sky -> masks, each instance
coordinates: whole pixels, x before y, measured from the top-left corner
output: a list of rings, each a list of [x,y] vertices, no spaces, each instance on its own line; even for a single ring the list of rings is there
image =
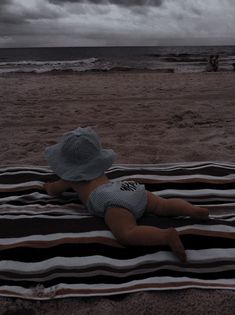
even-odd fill
[[[0,48],[11,47],[43,47],[66,46],[126,46],[189,45],[235,45],[235,0],[106,0],[0,0]]]

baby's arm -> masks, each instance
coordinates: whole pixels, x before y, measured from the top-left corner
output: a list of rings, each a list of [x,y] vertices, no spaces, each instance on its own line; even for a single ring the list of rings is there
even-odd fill
[[[49,182],[44,184],[44,186],[43,186],[47,193],[52,196],[60,194],[67,190],[71,188],[70,184],[62,179],[61,179],[54,182]]]

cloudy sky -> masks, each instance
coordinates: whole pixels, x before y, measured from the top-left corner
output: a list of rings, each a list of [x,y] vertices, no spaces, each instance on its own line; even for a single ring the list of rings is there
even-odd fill
[[[50,46],[104,46],[127,45],[180,45],[209,44],[214,45],[235,44],[235,0],[0,0],[0,47],[27,47]]]

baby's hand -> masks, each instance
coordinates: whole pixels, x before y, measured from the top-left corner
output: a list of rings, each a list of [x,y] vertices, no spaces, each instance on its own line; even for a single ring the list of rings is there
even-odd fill
[[[45,191],[46,191],[48,195],[53,196],[54,196],[58,195],[58,191],[56,189],[54,182],[46,182],[48,183],[44,183],[43,187]]]
[[[52,196],[60,195],[62,193],[70,188],[70,187],[69,183],[61,179],[58,180],[53,182],[48,182],[43,185],[43,187],[48,194]]]

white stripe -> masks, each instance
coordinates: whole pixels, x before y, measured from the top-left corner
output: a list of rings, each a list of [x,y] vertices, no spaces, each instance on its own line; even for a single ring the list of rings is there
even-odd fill
[[[226,214],[222,214],[218,215],[215,213],[217,212],[210,214],[210,218],[212,219],[221,220],[225,221],[225,223],[229,221],[230,222],[235,221],[235,212],[232,211],[230,214],[229,210]]]
[[[136,267],[131,265],[124,268],[118,268],[114,266],[109,266],[111,270],[103,270],[108,267],[99,264],[87,267],[95,269],[87,272],[86,268],[82,268],[74,264],[73,266],[58,266],[56,265],[50,269],[42,270],[39,269],[38,272],[30,272],[30,270],[25,271],[21,272],[18,270],[10,270],[13,274],[5,276],[1,274],[0,279],[7,279],[19,281],[25,280],[25,275],[30,276],[30,281],[37,281],[39,282],[46,281],[60,277],[73,277],[82,278],[98,276],[110,276],[118,278],[123,278],[128,276],[144,274],[164,270],[169,270],[183,273],[188,272],[198,274],[207,273],[205,274],[216,273],[226,271],[234,271],[235,269],[234,262],[230,262],[225,264],[222,261],[222,265],[214,267],[210,265],[203,267],[198,267],[196,266],[190,267],[190,265],[181,267],[180,266],[164,264],[164,262],[160,267],[156,267],[157,260],[151,263],[151,267],[147,268],[144,266],[145,262],[143,262],[143,268],[140,264]],[[60,272],[54,271],[58,268],[62,269]],[[18,274],[16,278],[14,278],[14,274]],[[50,273],[48,276],[48,270]],[[9,270],[6,271],[9,273]]]
[[[115,164],[109,169],[112,170],[126,170],[131,169],[129,170],[137,169],[137,170],[141,169],[141,170],[145,169],[149,170],[150,169],[174,169],[191,169],[202,168],[200,169],[212,167],[222,168],[235,169],[235,164],[224,161],[203,161],[201,162],[183,162],[169,163],[149,164]]]
[[[235,203],[230,202],[228,203],[212,204],[208,204],[207,207],[212,207],[216,210],[218,210],[215,208],[219,208],[217,209],[219,210],[223,209],[224,207],[228,208],[229,212],[230,210],[232,215],[232,213],[235,213]]]
[[[95,284],[81,284],[69,285],[69,287],[73,287],[75,289],[98,289],[98,288],[103,289],[111,289],[116,287],[121,288],[126,288],[140,284],[146,284],[150,286],[151,288],[151,284],[162,284],[173,283],[188,282],[201,283],[210,284],[221,284],[221,285],[225,284],[225,283],[229,285],[234,286],[234,279],[224,279],[208,280],[196,279],[192,279],[188,277],[171,277],[165,276],[167,277],[153,277],[140,280],[135,280],[120,284],[103,284],[99,285]],[[64,284],[58,284],[57,289],[61,288]],[[66,283],[65,286],[67,286]]]
[[[220,220],[224,221],[225,225],[226,223],[226,222],[230,221],[234,221],[235,219],[235,217],[229,218],[233,215],[228,213],[228,214],[219,215],[215,215],[212,213],[210,213],[209,218],[209,219],[214,220]],[[183,219],[188,218],[188,216],[178,216],[174,218],[178,218]]]
[[[19,214],[9,214],[9,210],[6,211],[6,214],[3,214],[0,210],[0,219],[12,219],[16,220],[19,219],[23,219],[46,218],[54,220],[55,219],[62,219],[60,220],[67,219],[71,219],[88,218],[93,217],[93,216],[89,214],[88,210],[81,211],[79,212],[75,210],[70,212],[69,214],[69,210],[62,210],[60,211],[60,215],[56,216],[55,217],[55,213],[59,214],[59,211],[53,210],[55,211],[50,211],[47,210],[43,212],[31,212],[23,211],[24,212],[22,215],[22,209],[19,209]],[[231,222],[235,221],[235,217],[231,217],[232,214],[226,214],[222,215],[210,215],[210,219],[221,219],[226,222]],[[32,218],[31,216],[24,214],[26,213],[33,214]],[[186,218],[183,216],[178,216],[178,218]],[[45,215],[41,214],[43,213],[47,213]],[[51,212],[54,214],[52,216]]]
[[[94,237],[103,237],[111,239],[115,239],[113,235],[110,231],[106,230],[104,231],[97,231],[77,233],[58,233],[42,235],[33,235],[24,237],[10,238],[5,239],[7,238],[0,239],[0,244],[3,245],[10,245],[17,244],[23,242],[36,242],[40,241],[45,243],[56,240],[60,240],[66,238],[66,239],[73,238],[71,239],[77,238],[79,241],[79,238],[89,238],[87,239]]]
[[[146,268],[139,268],[132,270],[131,267],[126,270],[129,270],[121,273],[115,268],[111,271],[103,270],[101,266],[96,266],[95,270],[89,271],[81,270],[75,266],[68,268],[64,266],[61,272],[56,272],[56,267],[50,270],[50,274],[48,275],[46,270],[46,275],[39,270],[38,272],[39,276],[35,277],[31,274],[27,272],[27,275],[30,275],[30,281],[41,282],[47,281],[58,278],[66,277],[81,278],[100,276],[111,276],[119,279],[124,278],[128,276],[138,275],[142,275],[153,272],[161,270],[168,270],[180,272],[188,272],[198,274],[207,273],[205,274],[211,273],[227,271],[234,271],[234,264],[224,265],[216,267],[209,266],[204,268],[190,268],[168,265],[167,264],[160,267],[155,267],[155,261],[152,267]],[[0,279],[8,280],[21,281],[25,281],[25,272],[23,273],[17,272],[17,279],[13,274],[6,276],[1,275]]]
[[[23,215],[22,213],[22,209],[19,209],[19,214],[9,214],[9,210],[6,211],[6,214],[3,214],[0,210],[0,219],[15,219],[13,220],[21,219],[25,219],[44,218],[52,219],[52,220],[57,219],[61,219],[61,220],[66,219],[70,219],[89,218],[94,216],[89,214],[88,210],[86,211],[79,212],[75,210],[70,212],[69,214],[69,210],[61,210],[60,212],[55,210],[53,211],[48,211],[48,210],[40,212],[31,212],[23,211]],[[231,217],[232,214],[226,214],[222,215],[210,215],[210,219],[216,219],[216,220],[220,219],[226,222],[231,222],[235,221],[235,217]],[[29,216],[24,213],[33,214],[32,218]],[[185,216],[177,216],[177,218],[185,218]],[[56,213],[61,215],[55,216]],[[43,213],[47,213],[45,215],[41,214]]]
[[[9,207],[9,211],[11,209],[19,210],[19,212],[22,211],[22,208],[26,208],[30,209],[30,208],[34,209],[34,208],[43,210],[44,208],[46,212],[47,211],[51,211],[52,210],[57,211],[61,211],[64,209],[67,211],[77,211],[80,209],[78,208],[83,208],[85,212],[85,207],[81,204],[70,204],[58,205],[48,204],[44,205],[38,204],[32,204],[24,205],[18,206],[20,205],[2,204],[4,205],[0,205],[0,212],[2,208],[3,209],[8,209]],[[72,205],[72,209],[71,207]],[[50,210],[47,210],[48,209]]]
[[[61,199],[58,197],[53,197],[46,194],[42,194],[38,192],[34,192],[30,194],[24,194],[13,196],[4,197],[0,199],[1,203],[6,202],[14,201],[19,200],[24,200],[25,197],[26,202],[29,201],[29,202],[44,201],[52,201],[61,202]],[[77,198],[75,196],[66,201],[66,205],[75,205],[77,204],[70,202],[75,199],[79,200],[78,199],[78,195],[77,194]]]
[[[191,279],[187,277],[182,277],[178,278],[172,277],[155,277],[142,280],[131,281],[123,284],[70,284],[62,283],[45,289],[42,285],[38,287],[27,289],[20,286],[1,286],[0,290],[10,292],[4,296],[15,297],[20,297],[33,300],[46,300],[67,297],[101,296],[107,296],[127,293],[131,293],[143,291],[147,291],[172,290],[193,288],[208,289],[229,289],[234,290],[234,279],[223,279],[209,280]],[[62,294],[57,294],[57,292],[69,290],[70,293]],[[153,287],[158,284],[167,285],[163,288]],[[146,288],[134,288],[138,285],[146,285]],[[88,290],[84,293],[77,293],[76,290],[84,290]],[[172,287],[171,283],[177,284]],[[191,284],[182,284],[183,282],[189,283]],[[116,291],[115,289],[120,289],[120,292]],[[108,292],[111,290],[115,290],[112,292]],[[102,291],[107,289],[107,292]],[[226,288],[223,286],[226,285]]]
[[[178,278],[172,277],[154,277],[152,278],[147,278],[142,280],[138,280],[132,281],[122,284],[104,284],[100,285],[94,284],[90,285],[78,284],[76,285],[60,284],[56,287],[56,291],[69,289],[73,290],[77,290],[86,289],[86,293],[81,294],[71,293],[70,294],[58,295],[57,298],[65,296],[67,297],[80,296],[107,296],[115,294],[133,293],[136,292],[145,291],[172,290],[194,288],[210,289],[230,289],[235,290],[234,285],[234,279],[221,279],[211,280],[191,279],[187,277],[182,277]],[[166,285],[165,288],[152,287],[156,284]],[[121,292],[108,292],[108,291],[113,289],[122,289]],[[139,285],[146,285],[146,288],[133,288]],[[191,284],[182,284],[182,282],[187,282]],[[172,286],[171,283],[177,284],[177,286]],[[107,292],[108,293],[104,293],[103,290],[107,290]],[[222,285],[228,286],[226,288]]]
[[[56,205],[52,204],[45,204],[43,205],[35,203],[33,204],[18,205],[8,204],[0,204],[0,213],[5,211],[2,210],[11,211],[17,211],[22,212],[23,210],[32,208],[32,212],[36,212],[34,210],[35,208],[38,213],[40,209],[43,212],[54,212],[52,211],[68,213],[66,212],[70,211],[73,213],[77,213],[80,211],[87,211],[87,210],[84,205],[75,203],[61,204]],[[207,209],[208,208],[213,208],[209,210],[213,213],[213,215],[220,217],[224,217],[234,215],[235,213],[235,203],[230,202],[228,203],[226,198],[224,203],[216,204],[206,204]],[[202,207],[205,206],[204,203],[200,203],[200,200],[198,200],[197,205]],[[203,197],[203,201],[212,201],[212,199],[217,199],[215,198],[210,198],[204,199]],[[216,214],[216,212],[221,212],[220,214]],[[195,203],[195,199],[191,199],[194,201]],[[155,193],[156,195],[159,193]],[[23,211],[26,212],[28,211]]]
[[[62,215],[58,216],[46,215],[36,214],[32,217],[33,216],[23,215],[18,214],[16,215],[7,215],[1,216],[0,214],[0,219],[7,219],[11,220],[26,219],[31,220],[37,218],[45,218],[50,220],[54,220],[79,219],[89,218],[92,216],[90,215],[85,214],[69,215]],[[30,224],[30,222],[27,223]]]
[[[172,195],[183,196],[189,196],[187,197],[194,196],[200,196],[198,197],[208,196],[225,197],[229,197],[233,196],[235,201],[235,189],[220,190],[212,189],[207,189],[193,190],[189,190],[165,189],[167,190],[163,190],[159,191],[153,193],[162,196]]]
[[[68,205],[58,205],[48,204],[46,205],[36,204],[34,205],[23,205],[23,207],[29,208],[33,208],[42,209],[48,208],[54,210],[52,209],[57,209],[58,207],[59,211],[61,211],[60,207],[64,207]],[[18,209],[20,211],[22,210],[22,206],[17,205],[6,204],[2,204],[1,206],[0,204],[0,212],[2,208],[3,209],[7,208],[12,209],[10,208],[14,209]]]
[[[131,175],[126,175],[120,176],[117,178],[112,179],[111,181],[116,181],[128,179],[133,179],[137,178],[138,179],[142,179],[153,180],[161,182],[175,182],[180,181],[180,183],[193,183],[195,182],[191,180],[198,180],[198,181],[202,180],[206,180],[226,183],[227,182],[234,182],[235,180],[235,174],[231,174],[223,176],[202,175],[201,174],[177,175],[168,175],[146,174],[129,174]]]
[[[183,197],[184,196],[189,198],[193,196],[194,197],[214,196],[217,198],[226,197],[230,197],[231,202],[233,196],[235,201],[235,189],[221,190],[210,189],[190,190],[165,189],[167,190],[160,190],[156,192],[152,192],[156,195],[161,196],[173,196],[171,195]],[[38,192],[34,192],[30,194],[24,194],[17,196],[10,196],[1,198],[1,202],[6,202],[10,201],[23,199],[26,196],[28,200],[30,195],[31,199],[38,200],[42,200],[42,199],[58,201],[61,200],[57,197],[52,197],[46,194],[43,194]]]
[[[52,170],[49,169],[51,168],[44,166],[40,167],[30,166],[21,166],[17,167],[1,167],[0,170],[3,174],[0,175],[15,175],[24,173],[31,174],[44,175],[45,173],[49,175],[53,174]],[[15,172],[12,171],[16,170],[15,171]]]
[[[31,199],[40,200],[44,199],[48,200],[52,200],[51,199],[55,200],[55,198],[51,197],[50,196],[46,194],[42,194],[38,192],[34,192],[29,194],[24,194],[17,196],[13,196],[5,197],[1,198],[1,202],[7,201],[6,202],[10,201],[23,199],[25,196],[27,199],[28,200],[30,196]]]
[[[63,214],[68,215],[77,215],[86,216],[89,214],[87,210],[81,205],[74,205],[74,210],[69,207],[67,206],[69,205],[61,205],[61,208],[58,208],[52,205],[38,206],[40,205],[25,205],[19,206],[9,205],[3,206],[0,206],[0,216],[6,214],[4,213],[8,214],[14,212],[17,217],[18,213],[29,214],[33,215],[43,213],[51,215]]]
[[[161,251],[156,253],[141,256],[136,258],[128,259],[116,259],[99,255],[79,257],[56,257],[46,260],[32,263],[28,262],[24,262],[5,260],[0,261],[0,268],[2,272],[14,272],[24,274],[43,272],[57,268],[75,268],[80,270],[92,267],[110,267],[114,269],[120,270],[128,268],[128,269],[140,267],[144,264],[151,263],[162,263],[169,262],[178,263],[178,260],[172,252]],[[188,264],[193,263],[201,263],[199,264],[223,261],[235,262],[235,249],[206,249],[202,250],[186,250]]]
[[[228,197],[217,197],[219,198],[213,197],[209,197],[207,198],[203,197],[203,199],[200,199],[200,196],[199,196],[196,201],[195,197],[189,198],[191,197],[184,196],[186,197],[180,197],[188,201],[193,203],[197,202],[197,204],[201,203],[203,207],[203,202],[205,207],[207,204],[205,205],[206,202],[222,202],[224,206],[226,206],[230,204],[229,202],[233,200],[232,199]],[[170,195],[169,197],[171,197]],[[227,211],[229,211],[228,209]]]
[[[141,170],[145,169],[148,170],[162,170],[162,169],[166,170],[185,169],[185,170],[190,169],[192,170],[197,168],[202,169],[212,167],[228,169],[235,169],[235,163],[230,163],[226,161],[203,161],[201,162],[182,162],[170,163],[148,164],[115,164],[110,168],[108,172],[119,170],[134,170],[132,169]],[[29,166],[4,166],[0,168],[0,172],[5,172],[11,170],[11,171],[16,170],[15,174],[16,173],[21,173],[25,171],[38,172],[42,171],[43,172],[47,172],[52,175],[52,172],[48,166],[39,166],[41,167]]]
[[[39,188],[43,188],[43,185],[46,183],[42,181],[27,181],[29,182],[24,182],[16,184],[0,184],[0,189],[11,189],[11,190],[19,188],[25,188],[29,189],[33,187],[31,186],[37,186]]]
[[[223,219],[228,222],[232,222],[235,221],[235,217],[231,218]]]
[[[76,215],[77,214],[81,215],[84,214],[84,215],[88,214],[88,210],[81,204],[72,204],[71,208],[71,204],[59,205],[48,204],[44,205],[36,204],[30,205],[23,205],[19,206],[19,205],[4,204],[0,206],[0,215],[4,213],[14,212],[34,214],[35,213],[57,213],[72,214]],[[215,204],[206,205],[207,208],[213,208],[210,211],[210,218],[225,218],[229,216],[235,215],[235,203],[223,204]],[[218,212],[222,209],[222,214],[215,214]],[[199,206],[205,206],[202,204],[196,204]]]
[[[189,225],[180,227],[176,227],[176,230],[179,231],[186,231],[192,229],[196,230],[205,231],[218,232],[231,233],[235,233],[235,229],[235,227],[224,225],[208,225],[196,224],[192,224],[194,225]],[[235,234],[234,234],[234,238],[235,236]]]

